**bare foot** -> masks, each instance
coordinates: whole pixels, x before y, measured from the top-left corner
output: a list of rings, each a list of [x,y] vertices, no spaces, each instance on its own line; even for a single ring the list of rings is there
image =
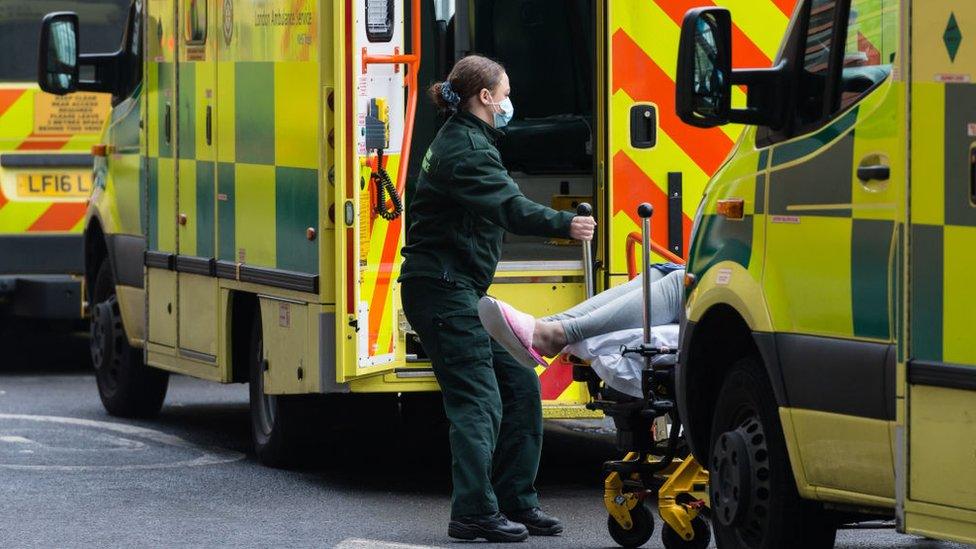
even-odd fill
[[[556,355],[566,346],[567,342],[564,330],[560,322],[548,322],[536,320],[533,333],[532,345],[539,353],[546,357],[551,357]]]

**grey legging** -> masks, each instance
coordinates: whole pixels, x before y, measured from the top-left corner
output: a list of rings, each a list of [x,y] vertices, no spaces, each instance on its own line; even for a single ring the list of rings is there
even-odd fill
[[[642,274],[631,281],[603,292],[563,312],[541,319],[545,321],[561,321],[569,345],[590,337],[627,329],[639,328],[643,326],[643,303],[641,283]],[[652,269],[651,298],[651,326],[677,322],[681,313],[684,270],[674,271],[662,277],[659,270]]]

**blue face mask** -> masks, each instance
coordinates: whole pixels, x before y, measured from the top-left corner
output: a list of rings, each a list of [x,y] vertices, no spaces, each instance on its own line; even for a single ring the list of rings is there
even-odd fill
[[[507,97],[498,103],[491,103],[492,106],[499,108],[501,112],[494,113],[494,124],[495,128],[501,128],[507,125],[512,119],[514,115],[514,107],[510,99]]]

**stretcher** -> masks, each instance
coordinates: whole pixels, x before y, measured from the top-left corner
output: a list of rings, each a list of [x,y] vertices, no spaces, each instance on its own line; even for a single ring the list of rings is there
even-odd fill
[[[653,503],[663,523],[660,535],[666,549],[706,548],[712,538],[709,524],[708,472],[691,456],[683,439],[680,419],[674,399],[674,370],[677,354],[679,325],[650,326],[651,296],[651,251],[653,244],[650,233],[653,206],[644,202],[637,210],[643,224],[640,239],[642,254],[644,324],[642,329],[623,331],[573,345],[561,359],[572,362],[574,380],[586,382],[592,399],[587,408],[601,411],[613,420],[617,429],[617,447],[626,454],[622,459],[605,462],[604,502],[608,513],[608,529],[612,538],[623,547],[640,547],[649,541],[655,530]],[[583,244],[585,278],[588,298],[593,294],[592,258],[588,243]],[[581,204],[578,213],[587,216],[592,211],[588,205]],[[637,276],[632,266],[630,276]],[[681,259],[668,255],[669,260]]]

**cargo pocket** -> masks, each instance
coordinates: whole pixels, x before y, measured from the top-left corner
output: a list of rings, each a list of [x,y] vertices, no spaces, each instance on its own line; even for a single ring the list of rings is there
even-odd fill
[[[490,337],[483,327],[475,310],[469,309],[436,314],[433,324],[436,331],[437,345],[444,363],[453,363],[483,359],[492,357]]]

